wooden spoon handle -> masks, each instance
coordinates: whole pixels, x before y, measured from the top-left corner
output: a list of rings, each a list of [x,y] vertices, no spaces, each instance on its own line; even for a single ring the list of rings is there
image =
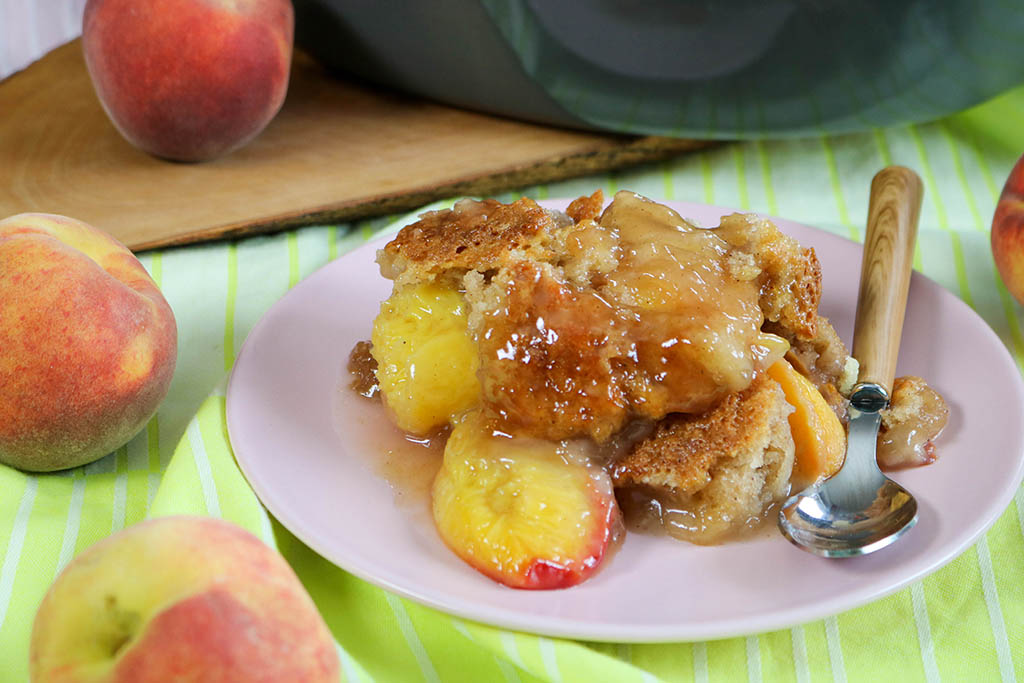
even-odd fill
[[[860,365],[859,382],[875,382],[891,392],[904,319],[923,191],[921,180],[913,170],[899,166],[890,166],[878,172],[871,183],[867,228],[861,272],[852,351]]]

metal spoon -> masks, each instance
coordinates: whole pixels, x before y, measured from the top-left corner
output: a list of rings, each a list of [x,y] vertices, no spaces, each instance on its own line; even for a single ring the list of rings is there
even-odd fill
[[[921,179],[910,169],[893,165],[879,172],[872,181],[865,243],[855,323],[853,354],[860,364],[858,383],[852,392],[846,456],[842,467],[834,476],[790,497],[780,511],[779,526],[783,534],[798,547],[824,557],[848,557],[870,553],[890,545],[917,522],[917,502],[908,491],[881,473],[876,463],[876,443],[881,411],[888,405],[902,329],[922,197]]]

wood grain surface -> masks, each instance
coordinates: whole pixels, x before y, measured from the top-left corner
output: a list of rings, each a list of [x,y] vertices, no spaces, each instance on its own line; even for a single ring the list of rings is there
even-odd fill
[[[369,88],[331,76],[301,52],[296,52],[288,96],[282,111],[252,144],[224,158],[196,165],[161,161],[133,148],[113,128],[96,98],[84,64],[79,40],[61,47],[0,84],[0,217],[27,211],[67,214],[107,231],[135,250],[271,231],[308,224],[324,224],[410,209],[442,197],[485,194],[664,158],[708,143],[667,138],[620,136],[565,130],[478,114]]]
[[[891,391],[902,332],[923,191],[921,180],[913,170],[899,166],[891,166],[879,171],[872,180],[869,203],[868,219],[858,298],[852,352],[860,364],[859,381],[876,383]]]

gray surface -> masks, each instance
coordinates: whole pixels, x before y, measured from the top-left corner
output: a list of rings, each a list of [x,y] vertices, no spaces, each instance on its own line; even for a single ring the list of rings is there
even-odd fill
[[[437,1],[295,0],[298,41],[328,65],[379,83],[452,104],[529,120],[623,132],[701,138],[749,138],[851,131],[934,119],[975,104],[1024,81],[1024,3],[1003,3],[996,0],[784,0],[699,2],[695,0],[581,0],[573,3],[536,0],[441,0]]]

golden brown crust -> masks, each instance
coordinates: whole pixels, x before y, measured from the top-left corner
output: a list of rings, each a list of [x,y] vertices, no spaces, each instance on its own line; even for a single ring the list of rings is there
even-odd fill
[[[693,415],[674,414],[667,417],[659,424],[653,435],[637,444],[632,451],[615,466],[612,477],[617,487],[642,485],[671,489],[677,493],[692,494],[706,486],[711,479],[711,472],[720,460],[733,458],[746,459],[765,450],[773,440],[773,430],[780,417],[785,418],[791,411],[778,384],[762,373],[746,390],[728,395],[713,409],[703,414]]]
[[[894,380],[889,407],[881,411],[881,428],[890,429],[913,418],[923,410],[925,402],[925,392],[928,386],[921,377],[911,376],[905,376]]]
[[[747,390],[729,395],[714,409],[701,416],[671,416],[665,419],[650,437],[642,441],[614,467],[613,478],[620,499],[630,512],[657,519],[657,523],[672,536],[699,544],[718,543],[760,517],[769,505],[787,496],[794,455],[794,445],[788,423],[788,415],[792,410],[778,384],[763,374]]]
[[[578,223],[588,220],[596,220],[601,214],[603,207],[603,192],[599,189],[589,196],[582,196],[572,201],[566,210],[566,214],[574,221]]]
[[[734,214],[724,217],[717,231],[732,247],[752,256],[762,272],[759,277],[760,297],[759,302],[767,320],[774,322],[791,331],[796,338],[809,339],[815,336],[821,292],[821,266],[812,248],[803,249],[794,239],[779,231],[771,221],[751,214]]]
[[[376,373],[377,369],[377,363],[371,352],[372,344],[368,341],[358,341],[350,354],[347,368],[351,377],[350,387],[359,394],[366,398],[380,398],[379,385]]]
[[[816,333],[818,317],[817,312],[821,297],[821,266],[812,247],[800,251],[799,256],[787,262],[787,267],[781,269],[768,287],[762,289],[761,303],[767,317],[774,316],[774,311],[778,311],[778,320],[793,329],[799,339],[813,338]],[[770,301],[771,305],[766,305],[766,298]]]
[[[558,227],[554,215],[529,198],[522,198],[507,205],[490,198],[482,201],[462,200],[451,209],[425,213],[416,222],[404,227],[378,256],[383,274],[393,279],[405,274],[420,279],[431,279],[444,271],[492,270],[519,259],[547,261],[555,255],[550,245]]]

